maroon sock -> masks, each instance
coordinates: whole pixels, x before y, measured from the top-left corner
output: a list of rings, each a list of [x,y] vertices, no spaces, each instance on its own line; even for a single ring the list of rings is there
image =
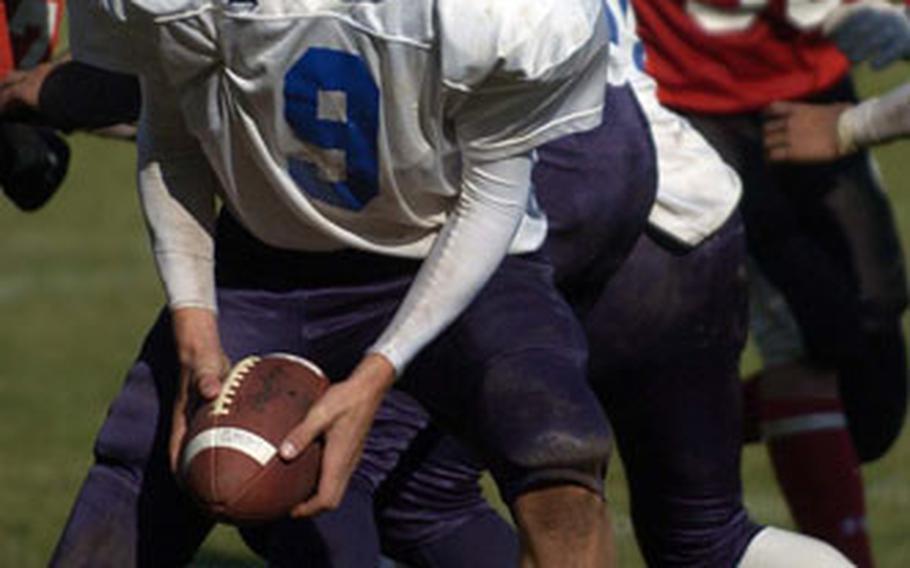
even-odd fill
[[[803,532],[826,541],[837,548],[861,568],[873,567],[872,555],[865,520],[864,490],[859,461],[853,446],[839,400],[831,398],[809,397],[795,397],[762,401],[761,407],[762,428],[778,481],[798,528]]]

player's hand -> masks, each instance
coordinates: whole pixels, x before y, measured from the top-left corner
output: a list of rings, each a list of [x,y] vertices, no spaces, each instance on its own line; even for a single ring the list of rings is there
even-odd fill
[[[764,144],[767,156],[772,161],[807,162],[820,162],[833,160],[845,155],[838,134],[838,121],[842,113],[852,105],[846,104],[829,104],[825,105],[787,102],[773,103],[766,111],[764,127]]]
[[[184,308],[173,311],[173,325],[176,345],[181,367],[178,389],[173,409],[172,426],[169,450],[172,471],[176,472],[179,466],[179,455],[187,429],[188,419],[199,404],[215,399],[220,392],[222,380],[229,371],[230,362],[222,350],[215,313],[209,310],[194,308]]]
[[[869,61],[872,69],[881,69],[901,59],[910,58],[910,21],[905,10],[901,7],[884,4],[872,4],[861,6],[851,7],[849,14],[833,27],[829,35],[841,51],[855,64]]]
[[[323,511],[337,508],[343,497],[349,481],[357,465],[376,412],[384,396],[395,380],[395,369],[382,355],[369,354],[360,363],[347,380],[333,385],[312,408],[304,421],[290,433],[282,444],[280,450],[282,459],[292,460],[320,435],[324,435],[325,443],[322,458],[319,486],[315,495],[291,511],[294,517],[310,516]]]
[[[0,83],[0,114],[4,114],[12,111],[25,109],[34,111],[38,109],[41,88],[45,80],[56,65],[52,63],[43,63],[28,71],[11,71]]]

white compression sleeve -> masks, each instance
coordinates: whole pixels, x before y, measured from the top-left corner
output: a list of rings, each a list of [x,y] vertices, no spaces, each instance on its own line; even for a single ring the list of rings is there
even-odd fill
[[[758,533],[749,544],[738,566],[740,568],[770,568],[803,567],[846,568],[854,566],[849,560],[829,544],[807,536],[771,527],[767,527]]]
[[[496,270],[505,256],[527,208],[530,193],[533,158],[528,154],[483,164],[466,162],[463,167],[462,191],[455,209],[446,222],[391,323],[369,351],[383,355],[392,362],[399,374],[418,351],[445,329],[470,303]]]
[[[848,152],[863,147],[885,142],[904,136],[910,135],[910,83],[907,83],[880,97],[869,99],[856,106],[845,111],[838,120],[838,132],[842,152]]]
[[[176,102],[161,81],[143,80],[143,108],[138,139],[139,155],[139,184],[141,200],[152,243],[153,253],[171,308],[196,307],[215,310],[214,257],[215,179],[207,160],[197,142],[187,131]]]

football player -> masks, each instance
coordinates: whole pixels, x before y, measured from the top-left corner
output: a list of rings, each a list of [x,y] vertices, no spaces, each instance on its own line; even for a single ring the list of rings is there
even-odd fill
[[[900,320],[907,301],[902,256],[892,217],[865,153],[827,165],[811,167],[774,166],[766,162],[762,145],[763,109],[777,100],[854,101],[855,96],[847,75],[850,63],[838,49],[838,44],[856,60],[870,57],[879,65],[897,56],[888,45],[875,43],[866,48],[855,42],[869,14],[878,22],[890,22],[882,36],[907,41],[904,11],[874,1],[842,7],[839,2],[682,0],[634,0],[648,54],[648,68],[658,83],[661,102],[684,113],[744,178],[743,213],[751,255],[759,270],[784,295],[782,300],[756,277],[754,332],[766,366],[749,390],[750,414],[758,415],[777,476],[799,528],[834,543],[859,565],[871,565],[859,462],[880,458],[895,440],[904,421],[906,405],[906,365]]]
[[[13,115],[0,119],[0,188],[15,205],[25,211],[32,211],[40,208],[52,197],[63,181],[68,168],[69,150],[66,142],[49,129],[24,124]],[[19,70],[29,69],[46,60],[52,53],[57,41],[63,6],[62,0],[33,0],[11,1],[4,0],[0,5],[0,81],[7,83],[17,81]]]
[[[859,104],[842,103],[829,105],[786,102],[776,103],[769,108],[764,130],[766,150],[771,160],[801,162],[823,162],[835,160],[868,147],[907,137],[910,133],[910,85],[905,84],[881,96],[866,100]]]
[[[318,434],[327,440],[318,494],[295,511],[302,516],[338,506],[372,420],[395,376],[423,358],[460,366],[466,372],[452,385],[421,375],[453,396],[433,410],[484,452],[522,529],[525,561],[538,565],[603,565],[611,554],[600,479],[610,441],[606,420],[584,377],[584,341],[571,312],[553,290],[549,265],[536,253],[547,227],[529,192],[533,149],[551,139],[596,126],[602,113],[607,36],[600,2],[490,2],[481,6],[452,2],[333,2],[319,6],[274,0],[255,3],[89,2],[71,8],[74,53],[92,63],[143,75],[145,106],[140,134],[141,190],[156,257],[172,309],[155,328],[98,438],[97,457],[54,560],[66,566],[99,551],[93,535],[116,547],[115,562],[182,562],[186,557],[163,557],[145,520],[182,525],[181,538],[196,540],[209,522],[190,510],[175,517],[145,514],[181,506],[168,484],[167,454],[173,463],[185,428],[187,398],[215,396],[228,358],[251,352],[287,350],[312,358],[333,377],[349,379],[336,383],[280,449],[282,459],[291,459]],[[396,393],[391,393],[376,426],[395,413]],[[214,206],[216,194],[226,205],[217,223]],[[649,199],[637,193],[622,197],[634,205]],[[634,221],[620,229],[634,236],[642,229]],[[365,455],[364,468],[382,458]]]

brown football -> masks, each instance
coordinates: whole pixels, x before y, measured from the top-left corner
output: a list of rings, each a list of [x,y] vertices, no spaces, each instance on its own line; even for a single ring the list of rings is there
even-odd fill
[[[310,445],[292,463],[285,462],[278,456],[278,446],[290,430],[300,422],[330,384],[317,366],[301,358],[285,354],[271,354],[263,356],[250,356],[235,365],[226,379],[218,398],[200,408],[192,417],[181,456],[180,474],[184,485],[202,507],[221,520],[238,524],[272,520],[283,516],[315,492],[319,474],[322,447],[320,442]]]

